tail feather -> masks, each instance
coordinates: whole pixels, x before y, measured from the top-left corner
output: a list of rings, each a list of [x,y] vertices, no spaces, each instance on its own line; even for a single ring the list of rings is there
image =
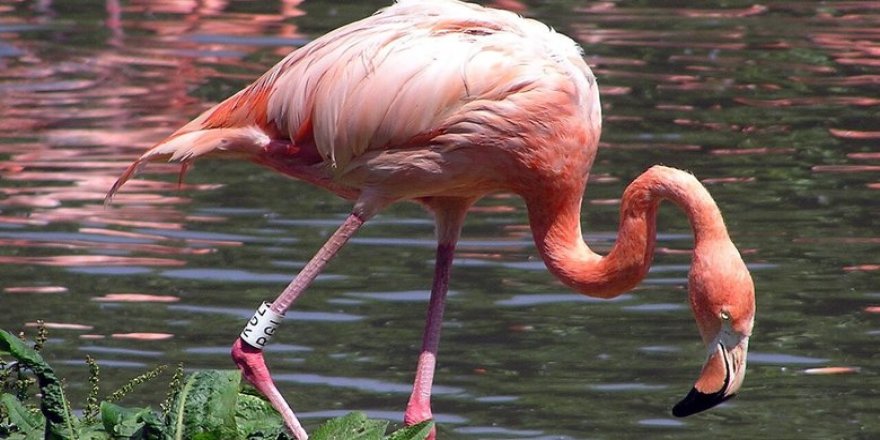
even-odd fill
[[[126,169],[109,190],[105,198],[105,204],[109,203],[117,191],[129,180],[137,174],[150,162],[163,159],[173,162],[179,162],[183,164],[185,170],[191,162],[200,157],[217,154],[247,156],[256,154],[264,150],[271,142],[270,137],[262,130],[254,125],[247,127],[203,129],[175,135],[158,144],[146,152]]]

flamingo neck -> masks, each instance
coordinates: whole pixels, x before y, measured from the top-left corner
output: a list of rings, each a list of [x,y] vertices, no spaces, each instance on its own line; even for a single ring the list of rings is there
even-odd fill
[[[633,288],[645,277],[650,266],[656,242],[656,217],[658,206],[662,200],[672,201],[686,213],[695,235],[695,247],[715,239],[729,240],[719,209],[707,191],[693,175],[676,169],[655,166],[638,177],[626,188],[621,201],[620,222],[617,240],[607,256],[597,255],[583,240],[580,221],[582,194],[578,191],[555,191],[549,196],[527,198],[530,221],[538,249],[549,270],[563,282],[578,291],[591,296],[610,298]]]

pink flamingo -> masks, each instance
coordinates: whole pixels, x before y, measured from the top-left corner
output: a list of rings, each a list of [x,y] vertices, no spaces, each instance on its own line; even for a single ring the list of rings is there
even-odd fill
[[[679,417],[707,409],[736,394],[743,381],[748,343],[755,314],[754,290],[750,275],[726,230],[720,211],[706,189],[689,173],[657,165],[630,183],[623,194],[618,238],[608,256],[596,255],[583,240],[580,222],[581,202],[601,131],[601,113],[596,80],[575,42],[538,22],[506,12],[450,0],[428,1],[402,0],[376,14],[336,30],[291,53],[251,85],[207,111],[146,152],[130,166],[111,189],[108,198],[149,161],[166,159],[187,165],[204,155],[244,159],[321,187],[354,202],[350,215],[278,298],[255,316],[254,322],[269,319],[242,333],[259,332],[263,340],[235,340],[231,354],[244,376],[270,400],[298,440],[308,436],[271,379],[261,349],[280,318],[344,244],[371,217],[392,202],[416,200],[435,214],[437,239],[436,268],[413,389],[404,416],[408,425],[432,418],[430,402],[442,318],[454,251],[468,207],[486,194],[500,191],[518,193],[525,201],[537,249],[549,270],[569,287],[592,297],[612,298],[636,286],[647,274],[655,244],[657,206],[668,199],[685,211],[696,237],[688,288],[691,306],[708,355],[699,377],[690,393],[672,410]]]

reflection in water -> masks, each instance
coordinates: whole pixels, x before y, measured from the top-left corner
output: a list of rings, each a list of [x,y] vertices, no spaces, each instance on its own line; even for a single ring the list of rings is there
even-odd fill
[[[45,293],[68,293],[68,288],[61,286],[34,286],[32,287],[4,287],[3,292],[7,294],[24,293],[36,293],[40,294]]]
[[[740,397],[702,417],[678,421],[658,412],[686,390],[701,354],[683,298],[691,242],[685,221],[671,206],[662,210],[656,269],[642,286],[612,302],[572,295],[546,273],[532,246],[522,203],[505,193],[488,197],[473,211],[466,226],[445,331],[436,410],[449,438],[702,438],[707,430],[768,438],[847,438],[880,436],[875,425],[878,318],[877,198],[880,166],[877,86],[880,74],[877,1],[709,2],[683,8],[680,2],[539,2],[500,0],[487,3],[541,19],[579,40],[599,77],[606,119],[601,149],[591,177],[583,221],[589,239],[602,252],[613,244],[619,197],[626,182],[652,163],[692,169],[712,190],[756,277],[759,312],[748,377]],[[30,332],[40,318],[52,329],[48,350],[77,400],[87,392],[84,353],[99,357],[109,389],[155,363],[187,362],[188,368],[230,368],[227,345],[260,300],[273,296],[338,224],[349,206],[309,187],[238,164],[203,163],[179,185],[176,166],[153,166],[106,207],[102,198],[117,175],[138,154],[201,111],[247,84],[290,50],[335,27],[371,13],[388,2],[111,0],[76,9],[62,2],[17,0],[0,4],[0,291],[1,327]],[[434,244],[431,221],[416,206],[400,205],[383,214],[364,230],[292,313],[270,363],[312,423],[354,409],[399,420],[416,352]],[[162,401],[146,392],[143,403]]]
[[[175,296],[165,295],[156,295],[133,293],[110,293],[99,297],[92,298],[93,301],[108,302],[163,302],[161,303],[170,302],[177,302],[181,299]]]

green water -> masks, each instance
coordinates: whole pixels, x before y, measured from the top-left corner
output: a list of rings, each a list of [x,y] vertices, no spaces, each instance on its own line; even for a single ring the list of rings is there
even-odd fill
[[[711,411],[685,419],[672,419],[668,410],[691,388],[704,356],[684,295],[691,239],[685,218],[671,206],[661,210],[658,254],[651,275],[634,291],[608,303],[574,295],[546,272],[531,241],[522,201],[503,194],[484,199],[469,217],[454,272],[435,389],[434,411],[445,439],[787,438],[824,439],[880,438],[878,337],[880,329],[880,239],[878,235],[880,20],[876,2],[646,2],[500,2],[580,40],[600,82],[605,119],[602,144],[587,193],[583,221],[589,243],[603,252],[614,242],[618,198],[628,181],[656,162],[690,170],[703,179],[723,210],[730,232],[751,268],[758,294],[758,312],[746,381],[738,397]],[[107,391],[156,364],[184,362],[187,368],[232,368],[228,347],[259,301],[273,298],[343,219],[350,205],[324,192],[243,163],[200,162],[177,191],[175,167],[155,166],[106,209],[102,196],[123,167],[143,150],[207,107],[247,84],[290,50],[338,26],[367,15],[386,3],[214,1],[195,2],[27,1],[0,3],[0,325],[16,331],[39,319],[74,327],[52,329],[47,354],[80,402],[87,391],[85,355],[99,359]],[[353,409],[400,421],[412,379],[433,263],[433,222],[418,206],[403,203],[388,210],[365,227],[296,306],[266,357],[281,386],[308,426]],[[164,397],[164,384],[155,384],[128,402],[158,404]],[[815,375],[807,369],[850,366],[851,374]],[[152,301],[118,301],[119,293],[147,294]]]

